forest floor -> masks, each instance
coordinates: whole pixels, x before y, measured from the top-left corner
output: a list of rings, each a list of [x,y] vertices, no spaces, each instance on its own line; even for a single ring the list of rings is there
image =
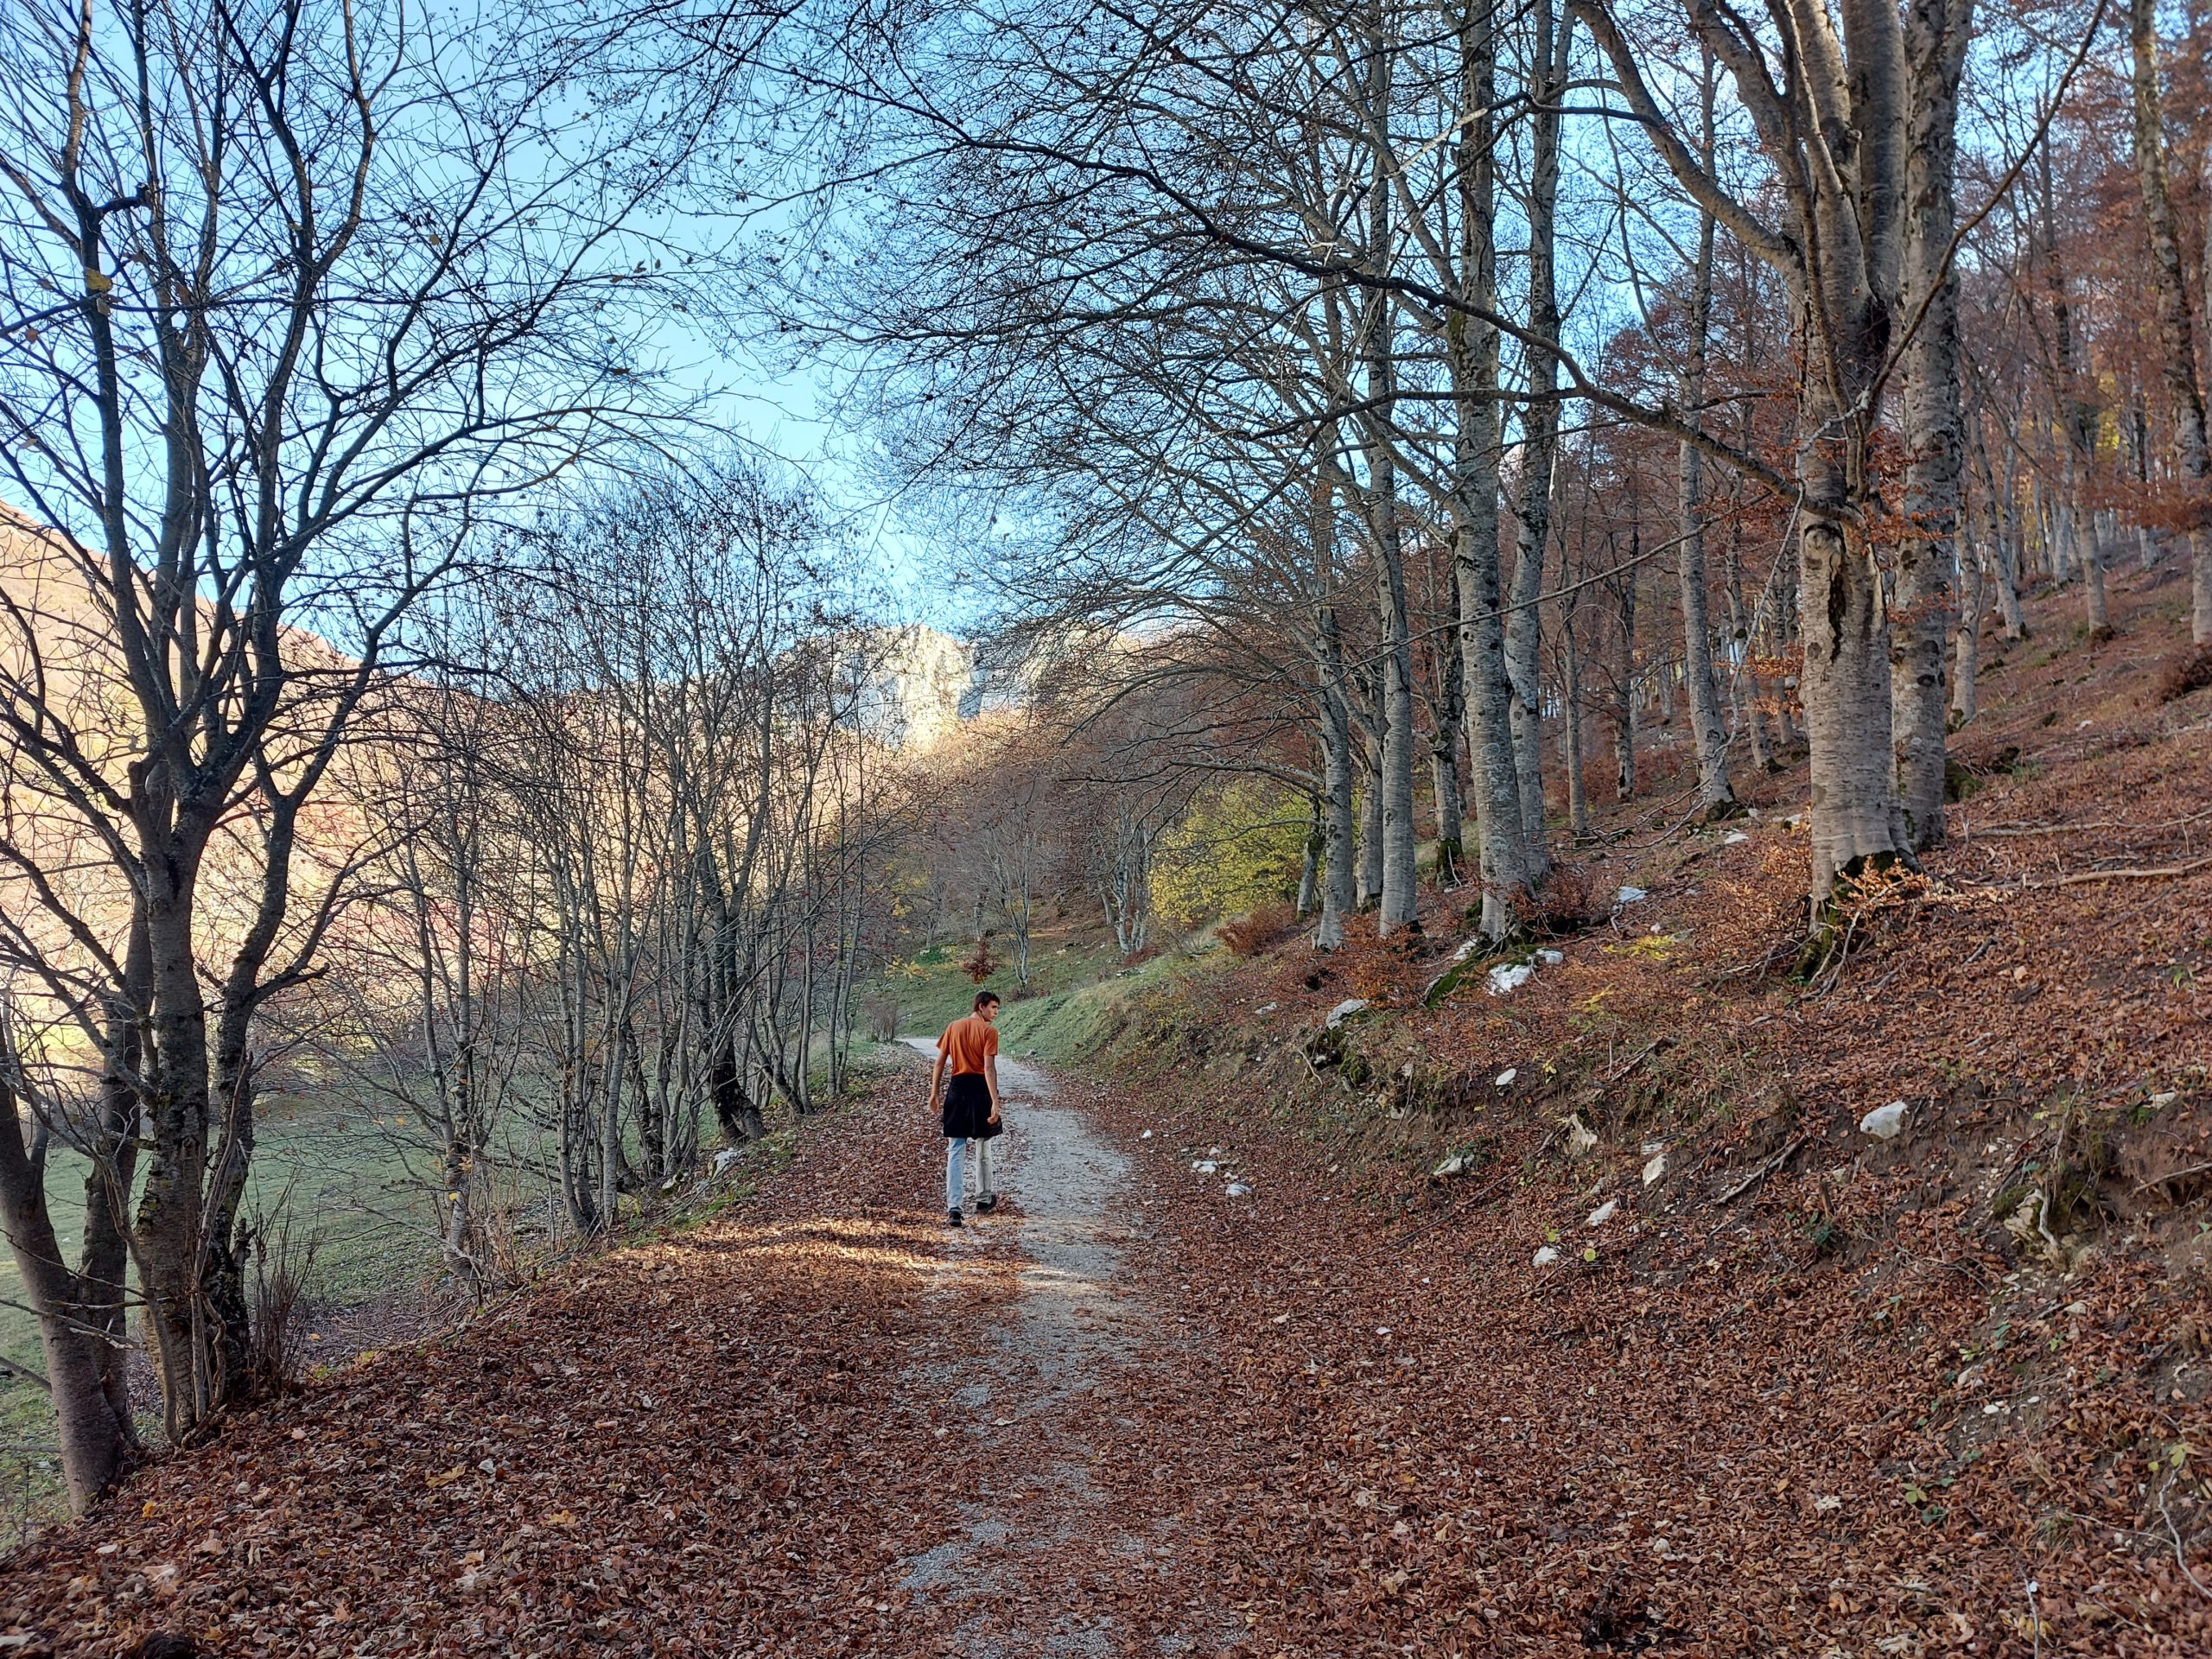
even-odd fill
[[[1297,938],[1103,985],[1034,1018],[1079,1023],[1097,1059],[1049,1076],[1010,1064],[1006,1206],[955,1231],[942,1216],[942,1153],[914,1057],[749,1167],[745,1190],[710,1214],[568,1266],[440,1341],[361,1360],[156,1464],[94,1521],[57,1529],[4,1563],[0,1653],[112,1659],[157,1631],[220,1656],[1147,1656],[1974,1655],[2176,1659],[2212,1649],[2212,1053],[2202,1001],[2212,979],[2212,685],[2182,689],[2171,572],[2114,580],[2120,641],[2094,641],[2049,600],[2032,640],[1993,652],[1946,850],[1863,912],[1849,955],[1805,979],[1790,972],[1805,871],[1802,771],[1758,780],[1759,817],[1709,827],[1675,820],[1665,779],[1575,855],[1549,958],[1506,995],[1487,995],[1484,967],[1449,988],[1461,901],[1430,893],[1421,933],[1317,960]],[[1861,1116],[1894,1102],[1901,1133],[1870,1135]]]
[[[1006,1205],[956,1231],[942,1220],[940,1157],[918,1060],[803,1136],[794,1160],[721,1216],[592,1261],[436,1346],[377,1357],[153,1468],[99,1524],[60,1529],[9,1561],[0,1608],[7,1652],[110,1658],[156,1631],[191,1637],[201,1655],[1076,1656],[1484,1654],[2202,1654],[2212,1638],[2212,1606],[2164,1536],[2088,1513],[2057,1533],[1944,1453],[1923,1415],[1932,1380],[1875,1360],[1885,1334],[1832,1277],[1783,1287],[1710,1217],[1688,1242],[1721,1261],[1674,1290],[1580,1272],[1556,1282],[1522,1270],[1519,1217],[1493,1250],[1457,1237],[1463,1205],[1385,1219],[1299,1142],[1210,1143],[1204,1112],[1010,1065]],[[2017,1328],[2024,1352],[2065,1348],[2069,1376],[2113,1357],[2108,1302],[2039,1307]],[[2077,1404],[2074,1382],[1993,1386],[1967,1421],[1981,1445]],[[1948,1295],[1951,1262],[1897,1278],[1896,1302]]]

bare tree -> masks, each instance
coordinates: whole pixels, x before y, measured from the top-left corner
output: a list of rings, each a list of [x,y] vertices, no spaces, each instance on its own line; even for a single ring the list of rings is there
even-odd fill
[[[295,891],[301,817],[369,697],[405,652],[408,613],[489,538],[503,505],[671,409],[635,353],[672,297],[633,216],[678,174],[714,100],[655,94],[623,29],[558,4],[525,17],[455,21],[324,0],[196,0],[149,7],[28,7],[6,31],[0,101],[9,111],[0,255],[11,313],[0,340],[0,433],[43,587],[10,589],[1,711],[12,802],[98,864],[100,893],[51,881],[50,842],[26,832],[2,845],[12,916],[35,911],[45,929],[11,928],[10,970],[100,1105],[79,1141],[101,1179],[86,1280],[102,1312],[90,1321],[42,1306],[51,1342],[111,1344],[120,1333],[121,1234],[137,1266],[169,1434],[181,1440],[246,1388],[244,1191],[253,1145],[256,1012],[308,973],[346,884]],[[81,1390],[55,1398],[72,1492],[86,1503],[111,1483],[130,1452],[126,1420]],[[49,642],[94,614],[109,632],[89,665],[101,693],[81,700],[48,673]],[[202,891],[213,868],[241,871],[243,922],[212,927]],[[619,94],[606,120],[563,124],[589,87]],[[10,1208],[17,1244],[43,1236],[37,1215]],[[296,629],[311,622],[338,650],[306,649]],[[31,1092],[34,1109],[64,1110],[50,1087]]]

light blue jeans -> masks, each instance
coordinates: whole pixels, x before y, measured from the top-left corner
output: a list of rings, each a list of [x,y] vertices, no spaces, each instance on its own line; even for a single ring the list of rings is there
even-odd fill
[[[976,1139],[954,1138],[948,1141],[946,1195],[948,1212],[962,1209],[964,1194],[964,1153],[970,1146],[974,1147],[978,1200],[993,1198],[994,1138]]]

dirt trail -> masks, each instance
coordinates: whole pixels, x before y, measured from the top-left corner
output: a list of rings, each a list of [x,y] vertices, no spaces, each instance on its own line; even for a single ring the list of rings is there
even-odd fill
[[[1106,1144],[1046,1073],[1020,1061],[1001,1059],[1007,1130],[1001,1141],[997,1184],[1008,1196],[1007,1211],[969,1223],[937,1274],[931,1294],[948,1304],[974,1293],[991,1269],[982,1251],[995,1235],[1013,1234],[1014,1300],[988,1348],[967,1363],[918,1365],[908,1375],[917,1394],[938,1393],[959,1415],[962,1457],[982,1460],[981,1496],[959,1506],[956,1535],[910,1560],[901,1586],[923,1600],[974,1611],[958,1627],[961,1651],[981,1659],[1211,1651],[1243,1628],[1239,1620],[1199,1616],[1195,1629],[1136,1638],[1116,1608],[1126,1597],[1143,1598],[1176,1554],[1171,1516],[1130,1512],[1097,1485],[1091,1469],[1115,1441],[1145,1436],[1145,1424],[1116,1410],[1116,1399],[1145,1361],[1143,1335],[1154,1321],[1125,1269],[1128,1248],[1142,1238],[1128,1160]],[[1069,1561],[1088,1561],[1092,1573],[1074,1581],[1065,1575]],[[928,1039],[906,1039],[925,1055],[933,1052]]]

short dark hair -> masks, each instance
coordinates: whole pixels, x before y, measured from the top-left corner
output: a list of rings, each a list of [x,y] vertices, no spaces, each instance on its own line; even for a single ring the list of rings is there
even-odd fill
[[[988,989],[984,989],[977,993],[973,1001],[972,1011],[979,1011],[988,1004],[1000,1004],[1002,1000],[996,992]]]

